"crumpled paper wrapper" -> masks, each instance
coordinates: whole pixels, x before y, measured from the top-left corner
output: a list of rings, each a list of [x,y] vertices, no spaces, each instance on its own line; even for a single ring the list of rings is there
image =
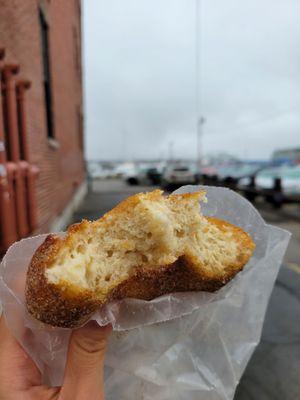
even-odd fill
[[[101,326],[111,322],[114,328],[106,358],[105,377],[106,400],[200,400],[233,400],[234,392],[247,363],[259,341],[268,301],[290,237],[289,232],[266,224],[254,207],[246,200],[235,192],[220,187],[204,187],[207,192],[208,203],[201,205],[204,215],[219,217],[241,227],[251,235],[257,246],[254,255],[243,271],[224,287],[216,293],[192,292],[166,295],[150,301],[127,299],[109,304],[97,312],[93,317]],[[70,330],[50,327],[32,319],[26,312],[24,301],[24,285],[27,268],[34,252],[43,241],[46,234],[16,242],[8,251],[1,264],[0,277],[0,298],[9,328],[41,370],[45,383],[52,385],[61,385]],[[198,186],[184,186],[175,193],[192,192],[203,188]]]

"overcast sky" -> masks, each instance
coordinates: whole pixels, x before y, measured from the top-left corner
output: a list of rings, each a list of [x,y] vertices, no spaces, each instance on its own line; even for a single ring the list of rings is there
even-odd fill
[[[195,0],[83,0],[84,12],[84,57],[86,152],[89,159],[147,158],[168,157],[169,142],[174,142],[173,151],[176,157],[196,157],[196,132],[195,13]],[[300,0],[198,0],[200,4],[200,57],[199,78],[201,114],[206,118],[202,146],[205,154],[225,152],[244,158],[268,158],[275,148],[300,146]]]

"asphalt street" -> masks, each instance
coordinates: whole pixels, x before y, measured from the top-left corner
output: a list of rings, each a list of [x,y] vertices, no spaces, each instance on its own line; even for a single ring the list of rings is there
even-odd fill
[[[264,205],[256,204],[265,221],[288,230],[293,234],[282,266],[277,279],[269,304],[264,325],[261,341],[254,353],[239,384],[234,400],[300,400],[300,381],[299,377],[300,365],[300,239],[300,206],[297,210],[299,219],[295,213],[291,215],[284,210],[278,211]],[[118,203],[123,199],[136,192],[151,190],[153,187],[129,186],[119,180],[93,182],[92,187],[79,210],[74,216],[74,223],[84,218],[91,220],[98,218]]]

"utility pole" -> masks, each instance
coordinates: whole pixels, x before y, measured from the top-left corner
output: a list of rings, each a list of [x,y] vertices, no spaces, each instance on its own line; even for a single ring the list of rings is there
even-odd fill
[[[174,141],[170,141],[168,144],[169,150],[169,158],[170,164],[173,160],[173,153],[174,145]]]
[[[129,138],[127,137],[129,136],[127,130],[123,128],[121,135],[121,139],[120,142],[121,146],[120,151],[120,160],[124,161],[128,161],[127,157],[126,146],[126,140],[128,141]]]
[[[197,143],[197,147],[196,151],[197,151],[196,157],[197,161],[197,166],[200,171],[201,165],[201,159],[203,155],[201,145],[201,141],[203,134],[203,126],[205,122],[205,119],[202,115],[201,117],[202,109],[200,87],[200,42],[201,37],[200,36],[201,23],[200,19],[201,13],[200,14],[201,8],[201,0],[195,0],[195,80],[196,78],[195,86],[196,90],[195,94],[196,100],[196,127]]]
[[[197,126],[197,163],[200,170],[201,164],[201,159],[203,154],[201,154],[202,152],[201,140],[203,135],[203,125],[204,125],[206,121],[204,117],[202,115],[199,119],[198,117]]]

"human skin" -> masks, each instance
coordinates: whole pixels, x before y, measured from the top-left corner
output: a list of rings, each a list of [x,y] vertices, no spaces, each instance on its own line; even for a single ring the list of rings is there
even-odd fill
[[[91,400],[104,400],[104,386],[103,379],[104,359],[109,335],[111,331],[111,326],[99,327],[95,322],[91,322],[83,327],[73,331],[70,339],[63,383],[61,387],[50,387],[43,384],[41,374],[34,362],[29,356],[10,332],[7,327],[5,319],[2,314],[0,322],[0,400]]]

